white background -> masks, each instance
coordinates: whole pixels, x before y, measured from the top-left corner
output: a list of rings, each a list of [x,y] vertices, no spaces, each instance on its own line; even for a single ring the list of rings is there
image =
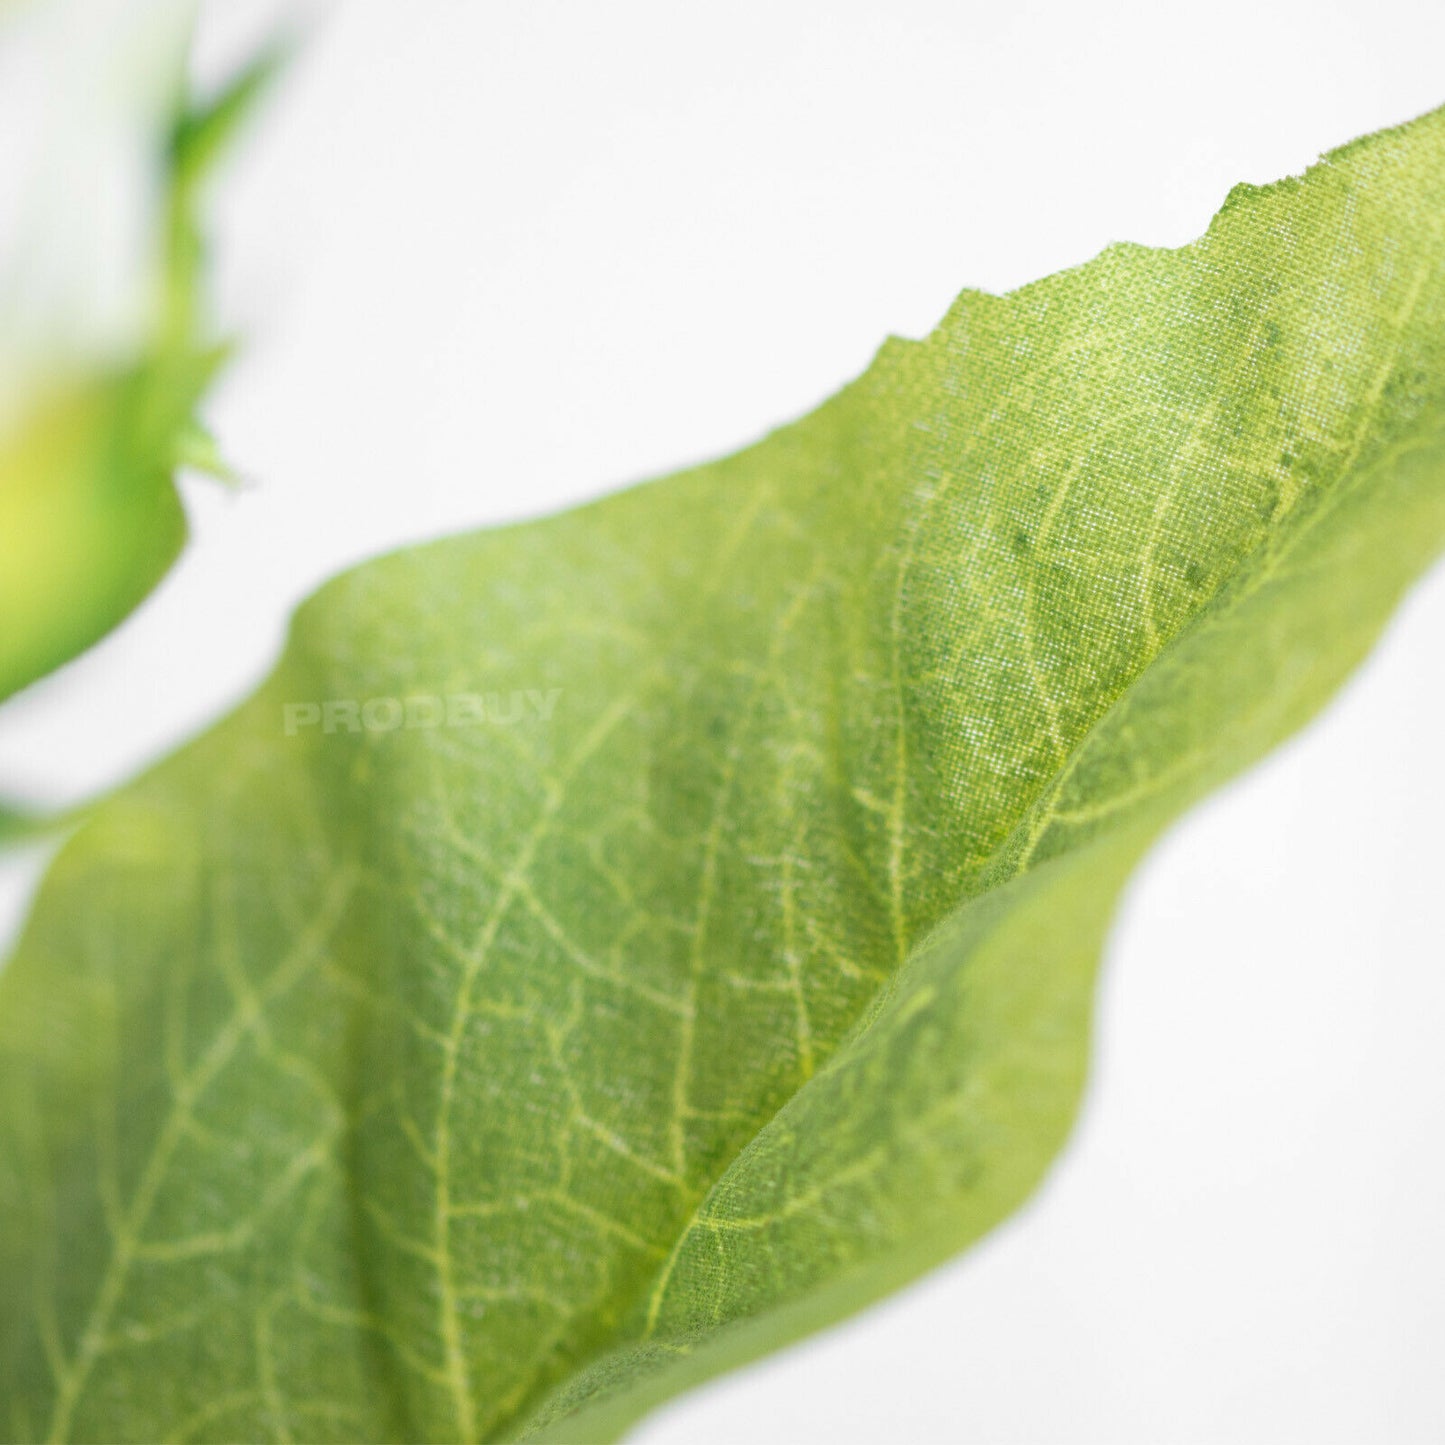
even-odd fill
[[[400,542],[542,511],[743,443],[810,406],[863,367],[886,332],[925,333],[964,284],[997,291],[1083,260],[1114,239],[1175,246],[1200,234],[1231,184],[1298,172],[1322,149],[1445,102],[1445,7],[1436,0],[1211,4],[631,3],[344,0],[332,6],[211,0],[202,36],[201,71],[220,74],[278,14],[307,21],[302,56],[227,178],[218,224],[224,313],[250,340],[210,411],[227,451],[255,485],[237,497],[190,483],[195,545],[153,601],[98,650],[0,712],[0,791],[58,801],[119,779],[243,695],[267,668],[292,605],[335,568]],[[1445,1071],[1441,917],[1445,574],[1438,570],[1409,601],[1377,654],[1320,723],[1174,830],[1132,884],[1109,948],[1092,1092],[1072,1146],[1030,1208],[968,1255],[860,1318],[667,1407],[636,1434],[649,1445],[714,1442],[1434,1442],[1445,1438]],[[14,926],[34,859],[0,874],[0,926]]]

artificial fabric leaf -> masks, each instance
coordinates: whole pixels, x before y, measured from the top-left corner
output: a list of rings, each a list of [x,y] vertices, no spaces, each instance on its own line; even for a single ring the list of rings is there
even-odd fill
[[[224,353],[208,337],[201,304],[204,251],[197,218],[200,189],[219,148],[275,67],[269,56],[248,69],[213,102],[179,107],[166,147],[166,180],[160,199],[161,261],[153,330],[142,355],[131,363],[52,377],[0,437],[0,701],[90,647],[126,617],[167,573],[185,542],[186,524],[173,473],[200,457],[212,469],[221,465],[213,450],[197,452],[197,440],[206,436],[193,414]]]
[[[1079,1098],[1099,943],[1122,881],[1165,821],[1309,718],[1369,647],[1391,607],[1445,540],[1445,111],[1337,151],[1300,180],[1234,192],[1204,239],[1175,252],[1126,246],[1004,298],[966,293],[926,341],[888,341],[867,373],[811,415],[740,454],[549,520],[405,550],[341,576],[301,608],[277,672],[239,712],[99,810],[60,854],[0,990],[0,1422],[14,1440],[459,1440],[610,1437],[675,1390],[857,1308],[976,1239],[1027,1196],[1066,1137]]]

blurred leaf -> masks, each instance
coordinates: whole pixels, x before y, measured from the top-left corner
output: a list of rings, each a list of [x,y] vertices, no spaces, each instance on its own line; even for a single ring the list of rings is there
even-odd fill
[[[88,648],[128,616],[167,572],[185,543],[186,521],[173,477],[178,468],[197,459],[197,439],[208,436],[193,413],[225,354],[208,335],[201,302],[205,253],[197,218],[202,181],[224,142],[275,67],[269,58],[250,67],[213,104],[182,108],[167,146],[169,177],[162,196],[164,257],[155,332],[145,355],[130,366],[78,374],[52,384],[0,438],[0,701]],[[225,471],[212,443],[204,469]]]
[[[31,839],[40,831],[36,816],[26,809],[8,805],[0,799],[0,846]]]
[[[1025,1199],[1065,1139],[1079,1098],[1099,946],[1122,881],[1165,823],[1313,715],[1369,647],[1398,598],[1445,541],[1445,111],[1338,151],[1302,179],[1234,193],[1204,239],[1172,253],[1126,246],[1002,299],[967,292],[926,341],[889,341],[867,373],[810,416],[737,455],[550,520],[409,549],[341,576],[302,608],[277,672],[236,715],[95,812],[58,857],[0,993],[0,1426],[15,1440],[454,1440],[609,1437],[676,1390],[848,1313],[972,1242]]]
[[[127,615],[170,568],[185,539],[185,519],[172,477],[174,443],[203,387],[208,371],[197,359],[192,368],[144,366],[123,376],[90,379],[44,399],[0,448],[0,665],[0,698],[14,692],[89,647]]]

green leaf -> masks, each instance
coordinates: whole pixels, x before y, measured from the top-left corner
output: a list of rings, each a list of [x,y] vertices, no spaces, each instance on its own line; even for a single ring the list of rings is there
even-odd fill
[[[80,379],[46,396],[0,444],[0,612],[5,624],[0,640],[0,700],[37,679],[92,645],[128,615],[170,569],[186,538],[185,516],[172,477],[174,441],[207,381],[210,368],[199,360],[161,367],[144,363],[119,375]]]
[[[1445,111],[1338,151],[1300,180],[1234,192],[1204,239],[1172,253],[1126,246],[1004,298],[966,293],[926,341],[888,341],[867,373],[807,418],[734,456],[549,520],[405,550],[341,576],[302,607],[277,672],[237,714],[94,813],[59,856],[0,990],[0,1425],[15,1439],[350,1440],[604,1439],[686,1385],[848,1313],[975,1240],[1026,1198],[1067,1136],[1083,1081],[1094,969],[1119,886],[1165,823],[1313,715],[1371,644],[1396,601],[1445,538],[1445,132]]]
[[[212,103],[179,106],[166,147],[167,174],[160,199],[161,261],[153,330],[142,354],[126,364],[75,372],[47,381],[0,441],[0,701],[79,654],[119,624],[158,584],[185,545],[186,520],[173,476],[179,467],[200,461],[208,472],[226,469],[194,413],[226,353],[210,339],[203,311],[205,249],[198,220],[202,188],[217,155],[275,68],[270,56],[252,65]]]
[[[0,848],[15,844],[30,843],[62,828],[68,820],[68,815],[52,811],[48,812],[9,803],[0,797]]]

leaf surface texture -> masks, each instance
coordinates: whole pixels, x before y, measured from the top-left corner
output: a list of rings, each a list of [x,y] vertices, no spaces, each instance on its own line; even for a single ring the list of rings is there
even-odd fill
[[[1161,826],[1310,717],[1362,655],[1445,536],[1445,111],[1337,151],[1300,179],[1234,192],[1204,239],[1174,252],[1125,246],[1004,298],[966,292],[926,340],[886,342],[869,371],[809,416],[736,455],[547,520],[408,549],[343,574],[302,607],[277,672],[239,712],[101,808],[59,855],[0,991],[0,1428],[15,1440],[459,1440],[610,1437],[675,1390],[851,1311],[975,1240],[1026,1198],[1065,1139],[1080,1095],[1099,946],[1122,882]],[[287,705],[482,694],[492,717],[474,726],[284,727]]]

